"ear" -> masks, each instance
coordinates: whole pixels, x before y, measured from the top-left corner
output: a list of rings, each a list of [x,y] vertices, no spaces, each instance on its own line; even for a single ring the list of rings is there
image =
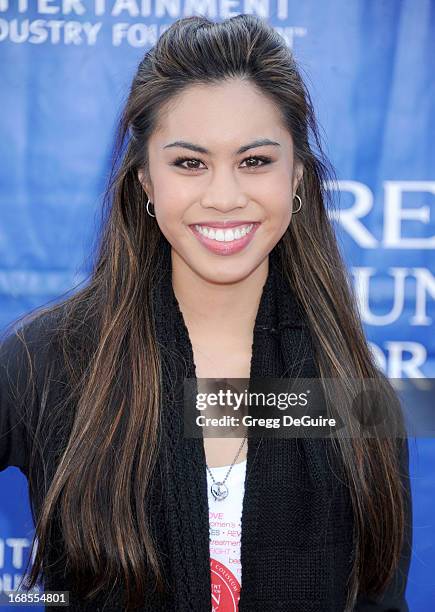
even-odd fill
[[[303,163],[298,161],[295,165],[293,175],[293,194],[296,194],[300,181],[301,182],[303,175]]]
[[[153,197],[151,187],[146,175],[145,171],[143,169],[139,169],[137,173],[138,179],[147,195],[150,200],[153,201]]]

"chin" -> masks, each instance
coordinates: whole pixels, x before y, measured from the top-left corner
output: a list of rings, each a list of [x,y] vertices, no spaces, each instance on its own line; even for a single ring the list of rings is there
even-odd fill
[[[217,258],[212,262],[205,260],[199,266],[197,261],[191,267],[192,270],[206,281],[217,284],[230,284],[242,281],[255,271],[264,260],[264,257],[242,257],[236,258],[233,256],[219,256],[219,261]]]

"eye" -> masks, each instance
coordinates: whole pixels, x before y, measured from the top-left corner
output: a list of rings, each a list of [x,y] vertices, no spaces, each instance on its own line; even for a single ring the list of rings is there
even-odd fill
[[[183,168],[190,171],[201,170],[198,164],[204,163],[199,159],[195,158],[183,157],[177,157],[172,163],[172,165]],[[261,166],[266,165],[272,162],[272,158],[265,156],[251,156],[244,159],[242,163],[247,161],[262,162],[261,164],[254,164],[256,165],[248,164],[246,167],[250,169],[254,169]],[[193,166],[186,166],[182,164],[189,163],[197,164]]]
[[[181,167],[188,170],[195,170],[202,169],[197,166],[189,167],[188,167],[181,165],[186,162],[202,163],[199,159],[184,157],[177,157],[172,163],[172,165],[176,166]]]
[[[246,167],[254,169],[261,166],[269,164],[272,161],[270,157],[264,156],[252,156],[247,158],[246,158],[242,161],[252,161],[252,160],[256,161],[260,161],[263,163],[259,165],[257,164],[254,165],[250,164]]]

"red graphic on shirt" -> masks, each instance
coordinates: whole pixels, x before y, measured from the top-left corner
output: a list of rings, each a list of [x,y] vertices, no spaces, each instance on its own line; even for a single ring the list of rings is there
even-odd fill
[[[238,580],[230,570],[224,564],[212,558],[210,559],[211,575],[212,601],[212,612],[238,612],[238,604],[240,597],[240,584]]]

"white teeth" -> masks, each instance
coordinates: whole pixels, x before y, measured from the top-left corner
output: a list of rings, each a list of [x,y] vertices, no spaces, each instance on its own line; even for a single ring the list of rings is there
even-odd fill
[[[210,239],[223,242],[221,241],[230,242],[239,239],[244,236],[252,230],[254,224],[249,224],[251,225],[246,226],[228,229],[226,230],[197,225],[194,226],[197,231]]]

